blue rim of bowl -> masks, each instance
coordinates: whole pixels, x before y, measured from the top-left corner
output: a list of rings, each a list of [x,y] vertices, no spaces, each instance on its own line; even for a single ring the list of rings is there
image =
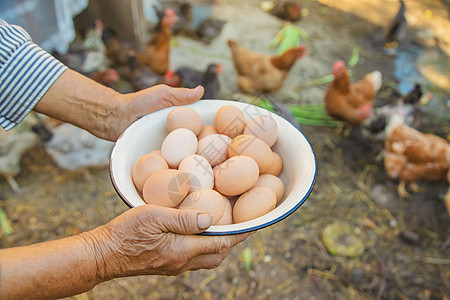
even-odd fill
[[[311,144],[304,134],[300,130],[300,129],[293,126],[305,139],[308,144],[313,155],[314,161],[314,171],[313,180],[307,192],[303,198],[293,207],[288,211],[282,215],[268,222],[263,223],[259,225],[243,229],[231,231],[220,231],[208,232],[206,231],[198,234],[198,235],[213,236],[232,235],[245,233],[259,230],[267,227],[277,223],[286,218],[293,213],[304,204],[314,188],[317,177],[317,161],[316,156]],[[121,199],[130,209],[134,208],[125,197],[119,190],[116,184],[112,174],[112,157],[110,160],[109,175],[114,189]]]

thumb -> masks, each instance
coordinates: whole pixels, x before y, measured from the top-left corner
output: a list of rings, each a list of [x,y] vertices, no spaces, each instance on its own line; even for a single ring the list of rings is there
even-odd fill
[[[196,210],[184,209],[168,209],[164,215],[159,218],[162,231],[171,232],[178,234],[195,234],[203,232],[211,226],[211,216],[207,213],[200,211]]]
[[[166,100],[171,102],[173,106],[174,105],[182,105],[189,104],[195,102],[200,99],[203,95],[204,94],[204,90],[203,86],[200,85],[193,89],[183,88],[174,88],[170,89],[168,94]]]

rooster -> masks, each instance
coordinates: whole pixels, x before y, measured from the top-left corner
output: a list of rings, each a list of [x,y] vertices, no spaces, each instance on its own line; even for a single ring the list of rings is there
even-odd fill
[[[281,89],[289,72],[294,65],[296,60],[304,56],[306,52],[306,48],[303,44],[298,47],[292,48],[279,55],[272,56],[261,54],[244,47],[234,40],[228,40],[228,45],[231,50],[234,67],[238,75],[237,83],[238,88],[245,93],[254,94],[261,92],[266,92],[268,93],[277,91]]]
[[[362,121],[367,119],[372,116],[373,112],[372,106],[376,95],[382,84],[382,74],[378,71],[371,72],[355,83],[351,84],[346,66],[344,61],[338,61],[333,64],[333,75],[334,79],[326,92],[324,99],[326,112],[330,116],[354,126],[360,125]]]
[[[160,20],[156,27],[153,36],[147,45],[140,51],[136,52],[136,59],[142,64],[147,66],[158,75],[164,75],[168,71],[169,65],[170,44],[171,34],[171,28],[177,21],[177,17],[173,10],[169,9],[165,9],[163,15],[160,11],[158,13]]]
[[[385,151],[384,166],[389,177],[393,179],[399,180],[398,193],[401,197],[410,197],[410,195],[406,190],[406,183],[408,183],[410,188],[415,192],[419,191],[416,181],[424,180],[431,181],[446,181],[449,170],[450,158],[450,144],[444,139],[432,134],[425,134],[405,124],[400,116],[394,116],[390,121],[388,125],[385,146]]]

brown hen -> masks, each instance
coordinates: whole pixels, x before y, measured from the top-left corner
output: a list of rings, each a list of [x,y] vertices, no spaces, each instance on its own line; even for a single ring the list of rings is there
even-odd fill
[[[136,53],[136,59],[142,64],[147,66],[158,75],[164,75],[168,71],[169,65],[171,31],[171,27],[177,22],[177,15],[170,9],[164,9],[164,15],[160,15],[160,20],[155,29],[153,36],[147,45],[140,51]]]
[[[261,54],[244,47],[234,40],[228,40],[228,45],[231,49],[232,57],[235,69],[238,75],[237,82],[238,88],[245,93],[252,94],[263,92],[274,92],[281,89],[288,74],[297,59],[301,58],[306,53],[306,48],[303,44],[298,47],[289,49],[280,55],[273,56]]]
[[[444,139],[432,134],[425,134],[415,129],[404,124],[401,119],[396,117],[391,120],[387,130],[387,135],[385,143],[385,151],[384,166],[389,177],[393,179],[399,180],[398,193],[401,197],[409,197],[410,195],[406,190],[406,182],[415,192],[419,190],[415,182],[418,181],[446,181],[449,170],[450,150],[450,144]]]
[[[333,64],[333,73],[334,79],[326,92],[324,99],[326,112],[332,117],[348,123],[353,126],[357,126],[364,120],[370,117],[373,113],[372,106],[373,102],[382,82],[382,74],[378,71],[371,72],[355,83],[351,84],[347,70],[343,61],[338,61]]]

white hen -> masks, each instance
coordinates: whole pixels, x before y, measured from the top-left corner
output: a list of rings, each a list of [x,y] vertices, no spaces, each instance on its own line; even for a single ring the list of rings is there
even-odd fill
[[[102,167],[108,166],[111,152],[114,144],[115,143],[98,138],[86,131],[73,125],[66,123],[51,129],[52,135],[51,139],[45,143],[45,149],[52,159],[60,168],[71,171],[80,171],[91,168]]]
[[[30,130],[31,124],[36,122],[30,114],[23,122],[13,129],[7,132],[0,129],[0,174],[3,175],[8,183],[15,192],[19,192],[19,186],[14,177],[20,173],[21,169],[20,164],[23,156],[27,151],[35,146],[39,141],[39,137]]]

